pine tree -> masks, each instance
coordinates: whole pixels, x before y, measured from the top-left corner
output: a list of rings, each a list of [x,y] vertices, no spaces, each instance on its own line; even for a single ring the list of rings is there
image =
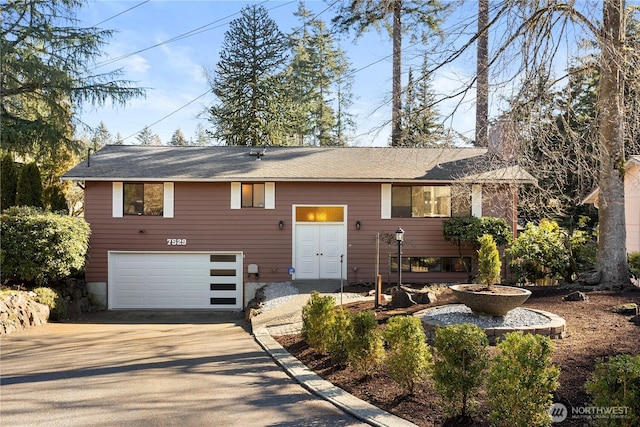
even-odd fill
[[[282,66],[286,61],[286,38],[263,6],[249,5],[241,10],[241,17],[231,22],[222,44],[220,58],[210,82],[212,89],[218,100],[218,104],[209,110],[209,119],[214,125],[213,136],[229,145],[247,145],[251,146],[279,144],[278,138],[282,135],[281,129],[283,121],[282,110],[276,101],[282,96],[283,89],[281,79]]]
[[[101,148],[105,146],[113,143],[113,139],[111,134],[102,120],[98,126],[99,127],[95,129],[91,138],[91,147],[94,151],[98,151]]]
[[[138,134],[136,138],[140,143],[140,145],[147,146],[153,146],[162,145],[161,141],[158,135],[153,133],[149,127],[145,126]]]
[[[181,130],[181,129],[178,128],[173,134],[170,141],[169,140],[169,145],[174,146],[185,146],[189,145],[189,144]]]
[[[435,102],[435,96],[431,88],[431,75],[428,68],[428,64],[426,54],[421,70],[421,75],[417,82],[413,79],[413,73],[412,69],[409,70],[407,87],[405,91],[405,106],[403,112],[402,146],[428,147],[440,146],[443,142],[444,134],[443,125],[440,123],[437,110],[434,106]]]
[[[301,27],[290,37],[292,48],[292,59],[287,73],[288,85],[291,89],[291,99],[294,104],[292,108],[294,112],[291,126],[294,130],[296,145],[344,145],[344,138],[338,139],[353,122],[347,112],[351,98],[350,89],[349,63],[344,52],[337,46],[324,21],[313,17],[301,1],[299,7],[295,15],[301,20]]]
[[[436,29],[439,25],[440,20],[437,16],[446,9],[447,5],[443,5],[437,0],[359,0],[355,1],[341,2],[333,22],[337,25],[339,29],[346,32],[351,31],[355,28],[356,38],[360,36],[371,27],[378,29],[383,28],[389,32],[393,43],[393,54],[392,93],[391,146],[402,145],[402,83],[401,79],[402,67],[402,33],[409,33],[414,37],[426,38],[425,34],[430,30]]]
[[[16,206],[30,206],[43,208],[43,189],[40,171],[36,163],[32,162],[21,167],[17,185],[16,202]]]

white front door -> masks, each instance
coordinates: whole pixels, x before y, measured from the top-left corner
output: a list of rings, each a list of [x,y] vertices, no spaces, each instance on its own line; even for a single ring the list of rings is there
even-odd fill
[[[345,254],[344,247],[344,224],[337,225],[312,223],[314,224],[300,224],[296,225],[296,257],[295,261],[296,275],[296,279],[341,279],[341,273],[342,259]]]

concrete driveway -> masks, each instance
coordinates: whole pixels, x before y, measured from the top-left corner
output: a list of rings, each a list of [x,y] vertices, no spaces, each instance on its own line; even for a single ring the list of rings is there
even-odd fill
[[[79,321],[44,325],[0,339],[0,425],[13,426],[244,426],[351,426],[363,424],[307,391],[287,376],[257,344],[247,330],[243,319],[227,314],[167,312],[159,313],[137,312],[105,312],[94,313]]]

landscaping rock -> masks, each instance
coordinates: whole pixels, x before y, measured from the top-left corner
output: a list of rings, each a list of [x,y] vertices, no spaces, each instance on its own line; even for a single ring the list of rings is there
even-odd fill
[[[640,326],[640,315],[636,315],[629,319],[629,321],[634,323],[636,326]]]
[[[586,301],[588,300],[588,296],[582,292],[578,291],[569,294],[564,297],[563,298],[564,301]]]
[[[599,284],[601,279],[601,272],[597,270],[590,270],[590,271],[579,273],[577,281],[579,284],[590,286],[594,286]]]
[[[47,323],[50,314],[48,306],[36,302],[29,298],[27,294],[20,292],[0,299],[0,335],[8,334]]]
[[[613,307],[611,309],[613,312],[624,315],[638,315],[638,305],[635,303],[628,303],[626,304],[620,304]]]
[[[412,297],[411,293],[410,293],[403,289],[397,288],[399,287],[395,287],[391,289],[391,297],[392,295],[391,306],[394,308],[407,308],[417,304]]]

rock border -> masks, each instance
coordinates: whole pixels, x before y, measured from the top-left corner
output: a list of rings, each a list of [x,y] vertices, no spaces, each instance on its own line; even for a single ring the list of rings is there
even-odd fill
[[[518,331],[545,336],[551,339],[565,339],[567,335],[565,319],[553,313],[542,310],[522,307],[522,308],[536,313],[548,318],[549,322],[543,324],[519,327],[507,327],[483,328],[491,345],[495,345],[498,341],[502,340],[507,333]],[[447,326],[438,320],[428,321],[424,320],[424,315],[429,311],[440,307],[432,307],[412,314],[416,317],[422,317],[422,323],[428,340],[432,342],[435,338],[436,327]]]

